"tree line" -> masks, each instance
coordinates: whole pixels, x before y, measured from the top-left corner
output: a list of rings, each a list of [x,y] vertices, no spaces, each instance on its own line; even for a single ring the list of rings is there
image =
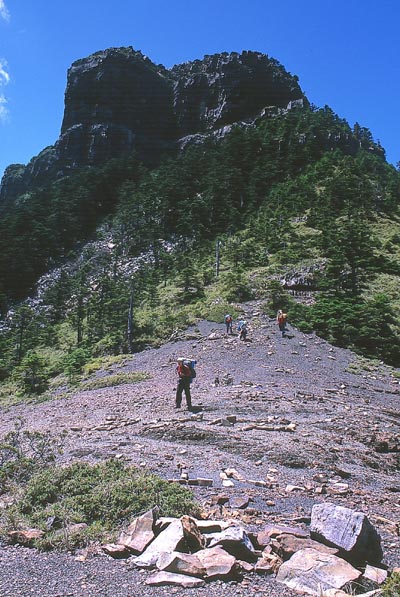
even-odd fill
[[[307,313],[294,305],[292,311],[304,323],[332,340],[383,358],[383,347],[390,342],[389,362],[396,364],[399,357],[398,320],[388,299],[365,296],[366,285],[378,274],[400,275],[397,248],[400,239],[394,235],[385,246],[374,232],[376,220],[382,217],[397,219],[400,194],[400,173],[386,162],[383,148],[373,140],[369,130],[356,125],[352,128],[327,107],[320,109],[311,106],[262,119],[252,127],[237,126],[220,141],[213,138],[191,146],[175,157],[165,158],[156,168],[146,169],[134,155],[112,160],[100,168],[90,168],[19,197],[0,220],[0,304],[3,315],[13,310],[0,336],[2,355],[0,366],[3,378],[22,365],[25,356],[45,347],[56,347],[61,353],[62,364],[46,363],[54,373],[65,367],[66,356],[75,353],[76,367],[90,355],[128,352],[165,339],[177,325],[182,325],[202,309],[207,287],[215,283],[214,253],[216,239],[223,239],[224,267],[220,290],[226,297],[248,298],[253,294],[246,275],[252,270],[275,264],[277,270],[318,257],[326,262],[318,280],[324,324],[318,321],[317,311]],[[39,277],[62,264],[66,264],[42,295],[40,309],[20,302],[32,292]],[[349,321],[349,304],[357,313],[352,324],[357,333],[345,323],[342,334],[333,331],[333,321]],[[304,239],[293,222],[303,217],[313,234]],[[376,323],[383,308],[387,314],[385,326]],[[164,298],[169,291],[169,309]],[[363,331],[358,323],[365,320]]]

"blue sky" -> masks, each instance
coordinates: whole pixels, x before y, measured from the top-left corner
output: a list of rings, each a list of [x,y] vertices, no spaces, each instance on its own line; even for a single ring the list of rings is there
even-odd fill
[[[374,138],[379,140],[386,150],[388,162],[400,162],[400,123],[399,108],[400,86],[399,60],[400,54],[400,1],[396,0],[288,0],[282,2],[267,0],[112,0],[0,0],[0,178],[6,166],[12,163],[25,163],[58,138],[62,121],[67,70],[73,61],[105,48],[130,45],[146,54],[152,61],[167,67],[218,52],[252,50],[263,52],[279,60],[288,71],[299,76],[300,83],[309,100],[318,106],[328,105],[352,126],[356,121],[370,129]]]

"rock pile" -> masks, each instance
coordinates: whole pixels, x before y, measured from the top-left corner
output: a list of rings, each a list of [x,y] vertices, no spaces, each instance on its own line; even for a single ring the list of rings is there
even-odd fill
[[[380,593],[379,587],[387,579],[388,571],[382,563],[380,536],[364,514],[333,504],[316,504],[312,510],[310,528],[267,524],[261,532],[254,533],[233,520],[198,520],[186,515],[179,518],[158,518],[158,508],[153,509],[134,520],[128,528],[121,533],[116,544],[103,545],[103,551],[114,558],[131,557],[136,567],[155,571],[145,581],[148,586],[173,585],[190,588],[204,586],[209,582],[216,580],[239,580],[247,573],[276,575],[276,580],[303,594],[341,596],[357,593],[372,595]]]

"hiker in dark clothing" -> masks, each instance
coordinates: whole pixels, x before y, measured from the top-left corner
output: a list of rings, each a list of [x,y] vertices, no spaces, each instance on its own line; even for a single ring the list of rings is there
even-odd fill
[[[247,324],[245,321],[240,331],[239,337],[241,341],[242,340],[245,341],[247,337]]]
[[[247,336],[247,322],[243,320],[240,320],[238,324],[239,338],[241,340],[245,341]]]
[[[186,402],[187,404],[188,410],[192,410],[190,387],[190,383],[192,375],[191,369],[188,365],[184,364],[184,358],[178,358],[177,363],[176,372],[178,376],[178,381],[176,393],[176,408],[181,408],[182,396],[183,391],[185,391]]]

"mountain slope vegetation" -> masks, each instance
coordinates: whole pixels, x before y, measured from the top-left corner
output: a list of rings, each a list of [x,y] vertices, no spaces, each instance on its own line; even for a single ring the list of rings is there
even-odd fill
[[[1,308],[4,318],[0,339],[2,379],[17,384],[21,392],[43,392],[58,374],[72,378],[88,362],[97,357],[131,352],[159,343],[198,317],[221,320],[226,309],[239,311],[241,300],[264,298],[270,315],[280,306],[289,310],[291,322],[304,331],[313,330],[332,342],[397,366],[400,362],[400,325],[397,290],[400,276],[400,242],[399,223],[400,173],[385,161],[384,149],[372,139],[371,133],[357,124],[352,128],[329,108],[307,107],[275,111],[257,119],[253,125],[237,125],[220,139],[215,136],[188,145],[178,156],[165,158],[156,168],[146,168],[134,154],[111,160],[101,167],[86,168],[51,185],[23,194],[3,212],[0,227],[0,284]],[[284,288],[312,294],[309,304],[294,299]]]

